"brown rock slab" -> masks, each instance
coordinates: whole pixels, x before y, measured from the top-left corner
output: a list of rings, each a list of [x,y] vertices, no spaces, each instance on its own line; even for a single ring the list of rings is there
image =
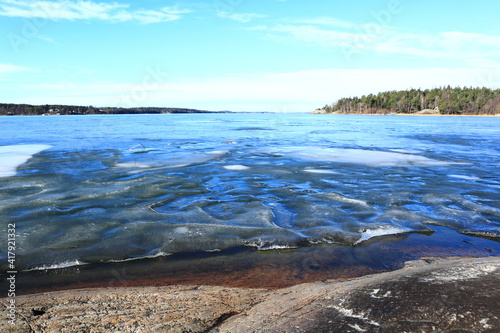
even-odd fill
[[[17,313],[16,325],[11,325],[6,321],[0,322],[0,332],[191,332],[203,332],[210,328],[215,327],[225,319],[250,307],[263,300],[268,291],[261,289],[249,289],[195,286],[169,286],[165,287],[152,287],[87,289],[54,292],[16,297]],[[6,306],[6,298],[1,301]]]

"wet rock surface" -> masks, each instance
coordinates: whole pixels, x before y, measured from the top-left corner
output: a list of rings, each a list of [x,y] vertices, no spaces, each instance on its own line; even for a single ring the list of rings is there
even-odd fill
[[[180,286],[88,289],[20,296],[16,298],[17,316],[16,325],[10,325],[5,319],[0,322],[0,332],[500,332],[500,257],[485,258],[453,258],[443,259],[429,258],[410,262],[401,270],[344,280],[333,280],[303,284],[287,288],[272,290],[202,286]],[[6,307],[8,299],[4,298],[0,301]]]

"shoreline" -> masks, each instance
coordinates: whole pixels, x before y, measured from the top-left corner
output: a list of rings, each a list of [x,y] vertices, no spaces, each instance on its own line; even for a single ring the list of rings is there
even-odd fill
[[[357,246],[339,246],[326,244],[308,247],[262,251],[239,247],[216,253],[181,253],[163,257],[118,263],[98,264],[69,267],[56,270],[34,271],[18,274],[16,294],[21,295],[52,291],[59,291],[83,288],[182,285],[216,285],[230,287],[276,289],[290,287],[295,285],[331,279],[352,278],[400,269],[406,262],[424,257],[477,257],[500,256],[500,244],[493,240],[463,235],[449,228],[433,226],[433,234],[423,233],[414,233],[377,237]],[[0,286],[4,291],[7,286],[3,281]]]
[[[24,114],[12,115],[0,114],[0,117],[17,117],[46,116],[50,117],[65,116],[98,116],[143,115],[173,115],[180,114],[184,115],[189,114],[189,115],[196,114],[213,114],[217,115],[224,114],[278,114],[283,115],[288,113],[265,111],[257,111],[253,112],[239,111],[203,111],[199,112],[186,112],[164,113],[134,113],[112,114],[78,114],[56,115],[42,115]],[[500,114],[480,114],[476,115],[458,114],[428,114],[406,113],[383,114],[367,113],[363,113],[359,114],[355,113],[330,113],[313,111],[311,112],[292,112],[289,114],[303,114],[326,115],[341,115],[364,116],[422,116],[445,117],[500,117]]]
[[[457,115],[459,114],[454,115],[434,114],[397,114],[395,115],[406,116],[428,116],[447,117],[500,117],[500,114],[490,115],[484,114],[486,115]]]
[[[420,116],[443,117],[490,117],[494,118],[496,117],[500,117],[500,114],[489,115],[489,114],[474,115],[452,114],[447,115],[445,114],[426,114],[406,113],[384,114],[376,114],[364,113],[360,114],[352,113],[329,113],[317,112],[313,111],[308,114],[321,115],[338,115],[361,116]]]
[[[483,332],[494,332],[500,328],[497,304],[500,293],[500,257],[472,258],[455,257],[441,258],[426,257],[421,259],[407,262],[402,269],[349,279],[339,279],[300,284],[296,286],[272,290],[257,288],[236,288],[204,285],[148,287],[116,287],[53,292],[16,297],[16,325],[9,325],[5,320],[0,323],[0,331],[5,332],[57,332],[69,329],[74,330],[100,332],[112,331],[133,332],[140,329],[144,332],[166,331],[177,332],[313,332],[336,329],[344,332],[371,331],[473,330]],[[7,308],[7,298],[2,298],[1,303]]]

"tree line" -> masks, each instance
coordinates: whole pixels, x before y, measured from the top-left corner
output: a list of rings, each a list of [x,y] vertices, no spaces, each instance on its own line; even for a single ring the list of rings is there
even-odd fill
[[[211,113],[213,112],[193,109],[179,108],[151,107],[121,108],[119,107],[111,107],[99,108],[91,106],[56,105],[40,105],[18,104],[14,104],[0,103],[0,115],[76,115],[99,114],[154,114],[177,113]]]
[[[435,112],[446,115],[491,115],[500,114],[500,89],[493,90],[486,88],[459,87],[453,88],[449,86],[448,87],[420,90],[422,89],[415,89],[399,91],[389,91],[376,94],[364,95],[361,97],[340,98],[337,102],[316,110],[328,113],[355,114],[378,114],[401,113],[408,114],[420,112],[424,110],[435,110]]]

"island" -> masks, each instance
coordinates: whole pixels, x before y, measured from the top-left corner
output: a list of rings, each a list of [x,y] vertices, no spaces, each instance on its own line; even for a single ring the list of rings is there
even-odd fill
[[[330,105],[327,105],[312,112],[314,114],[376,114],[389,115],[393,114],[438,115],[467,115],[471,116],[478,115],[500,115],[500,89],[461,87],[452,88],[448,86],[439,88],[422,90],[418,89],[395,91],[388,91],[375,94],[364,95],[360,97],[350,97],[342,98]]]

